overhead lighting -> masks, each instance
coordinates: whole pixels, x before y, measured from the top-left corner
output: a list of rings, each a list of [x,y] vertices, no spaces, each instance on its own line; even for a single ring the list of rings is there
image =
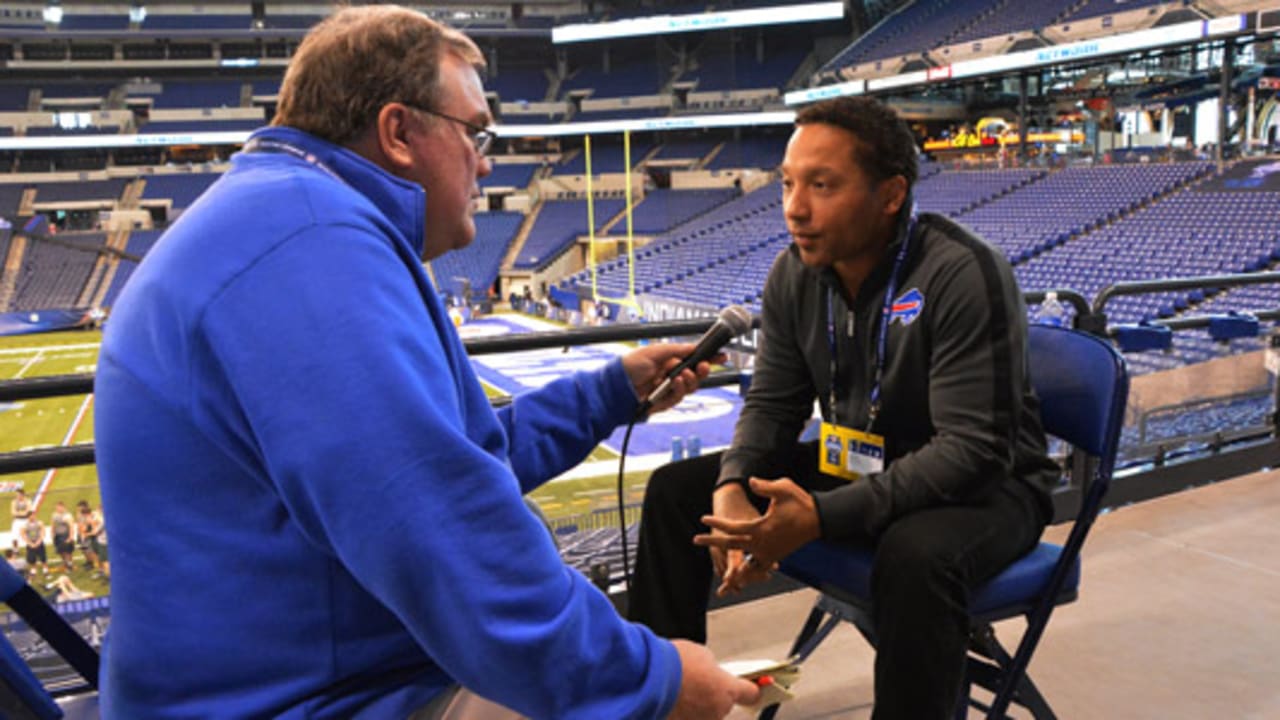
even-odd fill
[[[795,5],[719,12],[706,12],[693,14],[652,16],[599,23],[573,24],[552,28],[552,43],[566,43],[615,38],[717,30],[729,28],[830,20],[843,18],[845,9],[843,2],[815,2]]]

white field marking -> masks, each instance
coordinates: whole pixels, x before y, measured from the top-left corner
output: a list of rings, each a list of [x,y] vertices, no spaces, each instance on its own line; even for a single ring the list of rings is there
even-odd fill
[[[23,365],[14,376],[13,379],[21,379],[29,369],[43,358],[43,350],[40,350]]]
[[[74,344],[38,346],[4,348],[0,348],[0,356],[4,355],[25,354],[29,353],[35,350],[46,351],[87,350],[95,349],[100,347],[100,343],[78,343]]]
[[[85,396],[73,421],[61,443],[62,448],[70,445],[79,427],[85,418],[94,396],[90,394]],[[50,468],[44,475],[33,499],[33,512],[38,511],[52,481],[57,472],[57,468]]]

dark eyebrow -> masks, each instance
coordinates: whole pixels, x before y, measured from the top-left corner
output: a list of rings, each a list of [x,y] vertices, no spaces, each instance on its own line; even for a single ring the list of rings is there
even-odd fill
[[[802,172],[793,171],[784,164],[779,166],[779,171],[785,175],[797,175],[804,178],[825,177],[837,177],[841,174],[835,168],[825,165],[821,165],[807,169]]]

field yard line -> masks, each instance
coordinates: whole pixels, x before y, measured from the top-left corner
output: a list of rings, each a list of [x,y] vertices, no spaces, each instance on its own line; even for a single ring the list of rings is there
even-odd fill
[[[22,378],[26,371],[30,368],[43,357],[44,350],[40,349],[37,353],[20,368],[13,379],[18,379]]]
[[[69,446],[79,427],[83,421],[92,402],[93,394],[88,394],[82,403],[75,417],[71,426],[61,442],[62,447]],[[33,500],[33,512],[38,511],[45,495],[57,471],[57,467],[47,470],[38,488]]]
[[[76,350],[97,348],[101,343],[76,343],[74,344],[33,346],[6,348],[0,348],[0,355],[25,354],[37,349],[42,352],[47,351]]]

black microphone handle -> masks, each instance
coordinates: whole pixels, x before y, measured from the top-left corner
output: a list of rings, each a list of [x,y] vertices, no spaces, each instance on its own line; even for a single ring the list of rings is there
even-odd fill
[[[718,353],[720,349],[730,341],[735,335],[732,329],[721,320],[717,320],[715,324],[704,334],[692,352],[670,371],[666,374],[666,378],[645,400],[643,406],[646,411],[669,390],[672,383],[685,369],[695,368],[699,363],[709,359]]]

